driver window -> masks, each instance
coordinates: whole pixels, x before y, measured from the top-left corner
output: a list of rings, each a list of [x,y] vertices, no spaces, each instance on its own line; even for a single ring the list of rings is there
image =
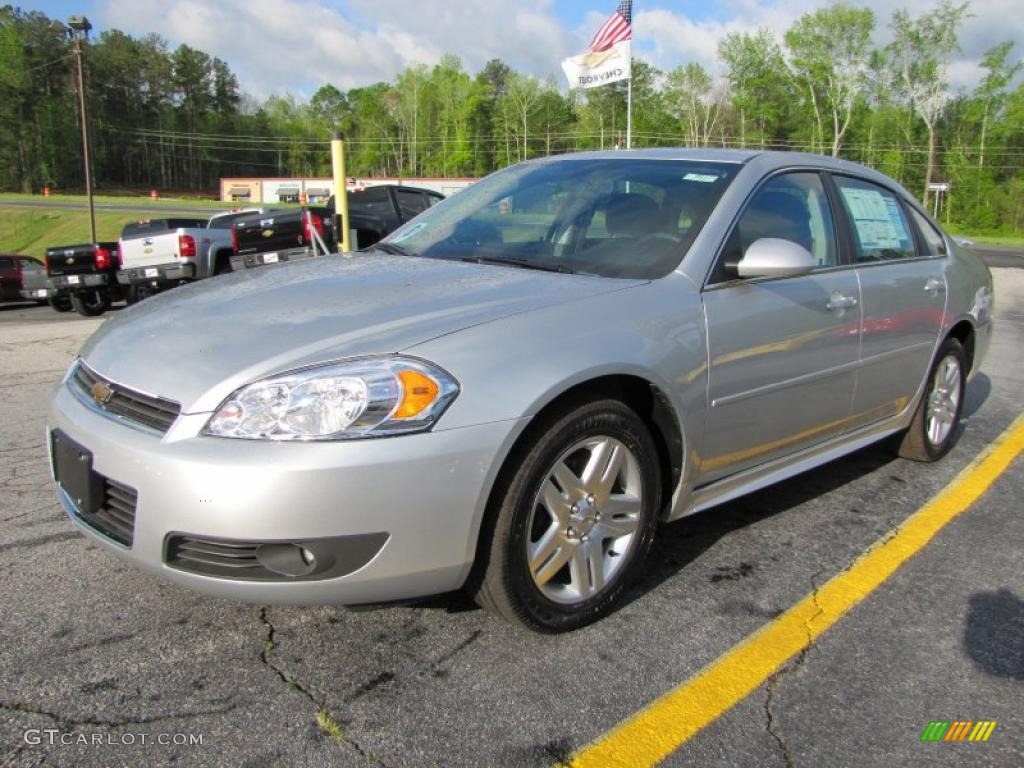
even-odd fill
[[[737,279],[735,267],[751,244],[760,238],[777,238],[793,241],[809,251],[820,269],[834,266],[838,264],[836,238],[831,212],[820,174],[808,172],[786,174],[772,178],[762,186],[750,201],[727,240],[714,269],[710,283],[717,283]]]

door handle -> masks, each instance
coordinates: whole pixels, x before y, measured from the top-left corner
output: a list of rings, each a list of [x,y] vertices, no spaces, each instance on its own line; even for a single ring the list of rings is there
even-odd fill
[[[924,286],[924,291],[934,297],[945,290],[945,285],[944,281],[934,277],[927,280]]]
[[[826,306],[829,310],[835,311],[850,308],[857,306],[858,302],[856,297],[845,295],[838,291],[834,291],[831,295],[829,301]]]

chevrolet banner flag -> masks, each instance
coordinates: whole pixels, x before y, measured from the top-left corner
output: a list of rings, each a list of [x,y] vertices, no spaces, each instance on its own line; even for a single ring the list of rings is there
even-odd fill
[[[616,11],[599,29],[586,53],[566,59],[561,63],[571,88],[591,88],[631,77],[631,12],[632,0],[622,0]]]

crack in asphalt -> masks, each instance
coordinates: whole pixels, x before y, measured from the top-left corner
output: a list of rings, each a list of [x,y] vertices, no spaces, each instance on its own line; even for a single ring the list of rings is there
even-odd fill
[[[40,708],[27,703],[0,701],[0,711],[40,716],[48,718],[62,726],[71,729],[82,726],[92,726],[112,728],[117,728],[132,725],[143,725],[157,723],[169,720],[183,719],[213,715],[224,714],[234,711],[238,706],[235,702],[226,706],[212,709],[169,713],[160,715],[133,717],[127,717],[115,720],[91,718],[74,718],[55,711]]]
[[[64,531],[34,538],[18,540],[0,545],[0,554],[13,549],[17,549],[26,550],[56,542],[61,542],[80,538],[80,534],[76,531]]]
[[[276,630],[267,615],[267,606],[260,608],[259,620],[267,629],[259,659],[262,664],[270,670],[284,683],[304,695],[316,708],[315,722],[322,733],[338,743],[348,747],[371,764],[387,768],[378,756],[366,750],[341,729],[327,708],[325,698],[318,699],[311,690],[296,678],[289,675],[270,658],[277,645],[275,638]]]
[[[772,704],[776,688],[783,678],[790,673],[799,669],[805,662],[813,643],[813,625],[816,619],[824,613],[824,609],[818,601],[818,592],[820,588],[817,582],[825,569],[820,570],[810,577],[811,587],[811,599],[816,609],[815,613],[804,622],[807,633],[807,641],[795,658],[785,664],[778,670],[770,676],[766,685],[766,694],[764,708],[766,719],[766,731],[777,743],[787,768],[794,768],[795,764],[789,746],[782,735],[778,730],[775,723],[775,717],[772,710]]]

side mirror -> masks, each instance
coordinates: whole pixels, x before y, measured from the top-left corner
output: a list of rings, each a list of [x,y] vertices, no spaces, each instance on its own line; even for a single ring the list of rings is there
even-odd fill
[[[742,278],[765,277],[785,277],[806,274],[813,270],[817,265],[811,253],[800,245],[790,240],[774,238],[761,238],[752,243],[736,267],[738,275]]]

